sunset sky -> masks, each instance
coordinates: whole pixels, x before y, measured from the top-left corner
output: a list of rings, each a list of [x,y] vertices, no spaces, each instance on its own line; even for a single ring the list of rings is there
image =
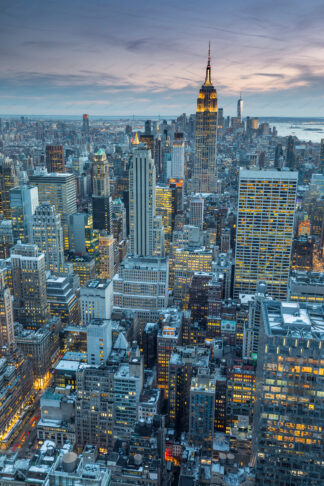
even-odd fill
[[[241,90],[245,101],[245,115],[266,116],[324,116],[324,4],[323,0],[295,1],[186,0],[168,1],[55,0],[0,0],[0,114],[49,114],[60,115],[88,113],[94,115],[175,115],[194,112],[199,87],[203,81],[209,40],[212,52],[212,80],[217,90],[220,107],[224,107],[224,115],[234,115],[236,101]]]

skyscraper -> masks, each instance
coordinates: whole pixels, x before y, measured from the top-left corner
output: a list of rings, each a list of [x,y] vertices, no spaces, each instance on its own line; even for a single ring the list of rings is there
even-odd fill
[[[262,319],[260,329],[259,351],[256,375],[256,394],[253,429],[253,448],[256,455],[256,485],[324,485],[323,451],[324,403],[323,336],[324,317],[322,305],[308,304],[301,304],[294,302],[264,301],[262,307]]]
[[[192,182],[194,192],[215,192],[216,172],[217,128],[217,97],[216,90],[213,85],[211,79],[210,48],[209,50],[205,81],[200,90],[198,95],[196,116],[195,159]]]
[[[8,158],[0,159],[0,215],[2,215],[4,219],[11,219],[10,202],[10,189],[18,185],[18,176],[16,168],[12,159]]]
[[[48,201],[55,206],[56,210],[61,215],[61,223],[63,228],[64,242],[64,249],[69,251],[69,216],[77,212],[76,199],[76,179],[73,174],[63,173],[53,173],[49,174],[46,170],[39,170],[30,177],[30,183],[38,187],[39,202],[42,203]]]
[[[287,171],[263,170],[249,170],[241,169],[239,177],[239,192],[236,239],[236,259],[234,289],[234,297],[238,297],[240,293],[255,293],[258,281],[263,280],[267,283],[268,293],[274,298],[285,299],[287,295],[288,280],[290,264],[294,222],[294,214],[298,173]]]
[[[112,231],[112,199],[110,196],[110,187],[109,166],[105,150],[101,149],[95,154],[92,171],[92,187],[93,191],[92,198],[93,224],[93,228],[99,230],[105,230],[109,235]]]
[[[130,215],[130,230],[131,250],[134,255],[143,256],[149,256],[153,255],[154,237],[154,223],[156,204],[156,180],[155,166],[149,150],[145,148],[139,147],[134,152],[131,163],[129,178],[129,193]]]
[[[240,122],[242,122],[243,112],[243,100],[240,92],[240,97],[237,103],[237,118],[238,118]]]
[[[172,154],[171,177],[175,178],[184,179],[184,173],[185,151],[185,144],[184,137],[183,133],[175,133],[175,134],[172,146]]]
[[[20,185],[10,190],[10,205],[13,233],[15,243],[19,240],[23,243],[32,243],[32,230],[33,216],[38,205],[38,188],[25,185]]]
[[[46,167],[49,173],[57,173],[55,172],[61,173],[65,172],[65,162],[64,147],[61,145],[46,145]]]
[[[45,258],[44,254],[39,251],[36,245],[32,244],[23,244],[19,243],[12,248],[11,253],[12,274],[13,284],[14,306],[15,318],[20,322],[31,327],[40,327],[45,325],[50,315],[46,287],[46,275]]]
[[[33,243],[38,246],[39,250],[43,252],[45,256],[46,268],[55,274],[63,273],[64,261],[63,228],[62,228],[60,215],[56,211],[55,206],[48,202],[44,202],[37,207],[33,219]]]

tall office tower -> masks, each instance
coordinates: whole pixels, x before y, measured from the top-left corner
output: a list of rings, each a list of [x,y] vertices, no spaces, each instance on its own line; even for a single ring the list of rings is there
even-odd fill
[[[274,298],[285,299],[287,295],[288,279],[289,274],[294,223],[294,214],[298,174],[297,172],[268,170],[261,171],[240,169],[239,182],[239,192],[235,254],[236,258],[234,286],[234,297],[238,297],[240,293],[255,294],[259,280],[264,280],[267,284],[269,294]]]
[[[46,270],[44,253],[40,252],[35,244],[22,244],[18,242],[11,250],[11,260],[13,285],[14,305],[15,319],[29,327],[40,327],[45,325],[48,320],[50,315],[46,287]]]
[[[87,254],[92,255],[96,254],[98,250],[99,240],[99,232],[93,229],[93,221],[92,214],[84,213],[76,213],[69,216],[70,251],[72,251],[78,255],[85,255]]]
[[[165,243],[165,247],[167,252],[169,251],[170,243],[172,239],[172,223],[174,219],[173,210],[173,198],[172,189],[167,185],[157,185],[156,188],[156,214],[162,218],[162,222],[164,230]]]
[[[209,369],[201,368],[198,372],[197,376],[192,378],[190,392],[189,430],[189,439],[193,444],[202,446],[203,452],[211,451],[214,430],[215,408],[215,392],[216,384],[215,377],[210,375]]]
[[[156,206],[156,178],[154,162],[150,155],[149,150],[139,147],[134,151],[131,163],[129,178],[129,194],[130,216],[130,231],[131,251],[134,255],[143,256],[149,256],[153,255],[154,245],[154,222]]]
[[[172,153],[171,176],[172,178],[176,178],[183,179],[184,177],[185,152],[185,144],[184,137],[183,133],[175,133],[175,134],[172,146]]]
[[[83,134],[88,135],[89,133],[89,115],[87,114],[83,114],[82,123],[82,130]]]
[[[237,103],[237,117],[240,122],[242,122],[243,114],[243,100],[240,92],[240,97]]]
[[[258,358],[256,376],[256,395],[253,428],[253,451],[256,456],[256,485],[324,485],[324,473],[322,452],[324,444],[324,402],[323,337],[324,315],[322,305],[275,302],[264,302],[262,309],[262,325],[260,331],[260,350]]]
[[[33,243],[38,246],[39,250],[45,254],[46,269],[51,271],[54,274],[61,274],[64,270],[64,255],[63,232],[60,214],[57,213],[55,206],[48,202],[44,202],[38,206],[33,217]]]
[[[275,169],[280,169],[282,168],[284,159],[283,158],[283,149],[281,144],[277,144],[275,151],[275,155],[274,166]]]
[[[216,176],[217,131],[217,97],[216,90],[212,84],[211,78],[210,49],[209,50],[205,81],[200,90],[198,95],[196,116],[195,159],[192,181],[194,192],[215,192]]]
[[[124,204],[121,199],[118,198],[113,200],[112,223],[112,229],[114,237],[118,243],[127,239],[126,222],[126,209]]]
[[[76,374],[77,393],[76,402],[76,413],[75,417],[76,423],[76,441],[82,448],[87,444],[97,444],[101,448],[112,449],[114,444],[113,431],[114,399],[113,386],[114,372],[115,368],[111,368],[103,366],[82,367]]]
[[[61,145],[46,145],[46,168],[49,173],[65,173],[65,162],[64,147]]]
[[[3,220],[0,224],[0,259],[4,259],[9,258],[10,254],[10,248],[14,245],[14,241],[12,225],[12,220]]]
[[[167,308],[168,302],[169,267],[167,258],[151,257],[126,257],[118,267],[118,272],[113,278],[113,292],[114,308],[117,310],[126,310],[130,309],[136,312],[140,323],[157,322],[162,311]],[[135,333],[141,336],[143,329],[138,329]]]
[[[287,140],[287,144],[286,161],[286,166],[291,169],[295,169],[296,158],[295,149],[295,141],[293,136],[289,136]]]
[[[25,185],[20,185],[10,190],[10,206],[13,232],[15,244],[19,240],[23,243],[32,243],[32,230],[33,216],[38,205],[38,188]]]
[[[315,243],[315,239],[309,236],[299,236],[293,240],[292,248],[291,267],[292,270],[307,271],[311,271],[313,268],[313,258]]]
[[[164,397],[168,399],[169,371],[169,362],[173,351],[176,346],[180,345],[182,333],[183,313],[177,307],[166,311],[164,318],[161,323],[159,332],[157,338],[157,385],[160,389],[164,389]]]
[[[111,317],[113,302],[113,284],[111,280],[103,279],[95,279],[87,282],[86,285],[80,288],[81,319],[83,325],[88,325],[92,319],[110,319]]]
[[[2,349],[5,345],[9,349],[14,343],[14,322],[12,301],[10,289],[7,287],[6,280],[6,269],[1,267],[0,272],[0,354]]]
[[[113,278],[114,272],[114,240],[113,235],[109,235],[105,232],[101,232],[99,236],[99,277],[103,279],[109,279]]]
[[[2,158],[0,161],[0,215],[2,215],[3,219],[11,219],[10,202],[10,189],[18,185],[18,174],[13,160],[9,158]]]
[[[109,170],[109,166],[106,154],[104,150],[100,149],[94,156],[92,181],[93,187],[93,196],[110,196],[110,185]]]
[[[50,174],[41,169],[34,173],[30,178],[30,184],[38,187],[38,192],[39,202],[42,203],[47,201],[54,205],[61,218],[61,223],[63,228],[64,244],[64,250],[69,250],[69,216],[77,212],[76,199],[76,179],[73,174],[63,173],[54,173]]]
[[[110,320],[98,319],[94,319],[89,322],[87,329],[87,356],[88,364],[93,365],[101,365],[105,364],[110,354],[112,347],[112,326]]]
[[[168,403],[169,425],[183,431],[188,431],[189,423],[189,409],[191,381],[193,374],[197,374],[198,368],[208,368],[209,364],[209,355],[210,351],[208,348],[195,346],[176,346],[173,350],[169,361],[168,382],[168,395],[169,393]]]
[[[201,229],[203,228],[204,216],[204,200],[201,196],[196,195],[191,198],[190,197],[189,208],[189,224],[195,226],[199,227]]]
[[[146,120],[145,123],[145,129],[144,134],[140,134],[140,142],[145,144],[146,148],[151,151],[150,152],[151,157],[153,158],[154,154],[154,135],[152,134],[151,125],[151,120]]]

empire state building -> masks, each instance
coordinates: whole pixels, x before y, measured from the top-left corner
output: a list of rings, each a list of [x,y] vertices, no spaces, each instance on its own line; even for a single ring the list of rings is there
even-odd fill
[[[195,160],[192,181],[192,189],[196,192],[215,192],[216,184],[216,155],[217,133],[217,94],[211,80],[210,49],[209,46],[208,59],[205,81],[200,90],[197,101],[196,122],[195,151]]]

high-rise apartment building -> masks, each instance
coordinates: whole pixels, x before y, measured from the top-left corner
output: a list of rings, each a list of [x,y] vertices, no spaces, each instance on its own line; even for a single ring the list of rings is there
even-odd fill
[[[41,169],[33,174],[30,178],[30,184],[38,187],[38,192],[39,202],[43,203],[47,201],[51,204],[55,206],[56,210],[61,216],[61,223],[63,228],[64,242],[64,250],[69,250],[69,216],[77,212],[76,199],[76,180],[74,174],[62,173],[48,173]]]
[[[3,219],[11,219],[10,200],[10,190],[18,185],[18,173],[13,160],[9,158],[2,158],[0,161],[0,215],[2,215]]]
[[[324,382],[323,353],[324,315],[322,305],[306,304],[274,301],[262,303],[262,320],[256,376],[256,394],[253,429],[253,446],[256,457],[256,485],[321,485],[324,481],[323,459],[322,455],[324,438]]]
[[[217,133],[217,97],[216,90],[212,84],[211,77],[210,50],[209,51],[205,81],[199,92],[197,103],[196,120],[195,153],[195,158],[192,182],[194,192],[215,192],[216,176]]]
[[[49,173],[65,173],[65,162],[64,147],[61,145],[46,145],[46,168]]]
[[[50,315],[46,287],[46,269],[44,253],[40,252],[35,244],[23,244],[19,243],[12,248],[11,253],[12,276],[13,282],[14,308],[15,316],[16,320],[29,327],[40,327],[45,325]]]
[[[175,133],[174,138],[172,145],[172,156],[171,173],[171,177],[174,178],[184,179],[185,173],[184,164],[185,166],[185,144],[184,137],[183,133]]]
[[[298,172],[267,170],[249,170],[241,169],[239,179],[239,193],[236,238],[236,259],[234,289],[234,297],[238,297],[240,293],[254,294],[259,280],[264,280],[267,284],[269,294],[274,298],[285,299],[287,295],[293,233],[295,204]]]
[[[44,202],[37,207],[33,219],[33,241],[44,254],[45,255],[46,269],[51,271],[54,274],[61,274],[64,270],[64,251],[63,232],[60,215],[56,210],[54,205],[48,202]]]
[[[23,243],[31,243],[33,242],[32,238],[33,236],[32,232],[33,216],[39,203],[38,198],[38,188],[25,185],[20,185],[10,190],[10,207],[13,233],[15,243],[19,240]]]
[[[156,188],[156,215],[162,217],[162,223],[164,230],[164,234],[166,250],[169,250],[170,243],[172,239],[172,223],[174,219],[173,210],[173,198],[172,189],[167,185],[157,185]]]
[[[139,147],[134,151],[132,159],[129,176],[129,191],[130,231],[131,251],[134,255],[143,256],[149,256],[153,255],[154,245],[154,223],[156,204],[156,187],[155,178],[156,178],[154,161],[151,157],[149,150]]]

